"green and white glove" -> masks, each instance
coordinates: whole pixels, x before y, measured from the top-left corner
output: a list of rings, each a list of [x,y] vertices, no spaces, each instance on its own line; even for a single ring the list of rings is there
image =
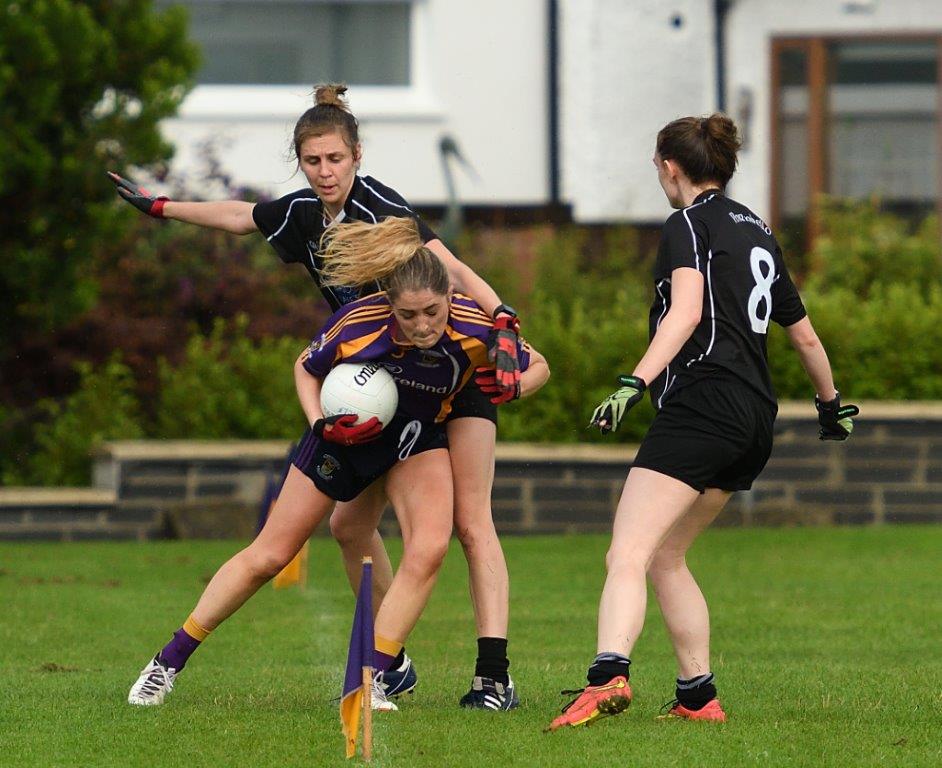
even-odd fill
[[[839,393],[835,393],[834,399],[824,403],[815,396],[815,406],[818,413],[819,428],[819,440],[830,440],[843,441],[847,439],[853,431],[854,426],[853,417],[859,415],[859,408],[852,404],[841,406]]]
[[[620,388],[603,400],[593,413],[589,426],[597,426],[603,435],[616,430],[627,412],[642,399],[646,388],[646,383],[641,379],[635,376],[619,375],[618,380]]]

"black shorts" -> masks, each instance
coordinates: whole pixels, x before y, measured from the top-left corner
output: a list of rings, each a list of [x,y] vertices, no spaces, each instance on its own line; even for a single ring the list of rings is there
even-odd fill
[[[477,417],[487,419],[496,425],[498,406],[490,401],[490,395],[482,392],[472,376],[471,380],[456,395],[452,405],[452,410],[446,418],[446,422],[459,418],[468,417]]]
[[[398,462],[425,451],[449,447],[443,424],[417,421],[397,414],[376,440],[358,445],[344,446],[321,439],[309,428],[298,444],[292,456],[292,464],[312,480],[317,488],[327,496],[338,501],[349,501],[357,496]]]
[[[653,470],[677,479],[702,492],[706,488],[717,488],[728,491],[748,490],[765,466],[772,451],[773,429],[777,408],[744,384],[728,378],[712,378],[695,382],[680,389],[661,408],[644,438],[632,466]]]

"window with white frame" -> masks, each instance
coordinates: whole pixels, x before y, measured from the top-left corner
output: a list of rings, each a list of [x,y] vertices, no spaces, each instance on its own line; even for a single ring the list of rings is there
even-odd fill
[[[157,0],[157,6],[184,5],[189,13],[190,38],[202,49],[203,63],[196,80],[201,85],[283,85],[340,82],[359,85],[404,86],[411,84],[410,45],[413,0]]]

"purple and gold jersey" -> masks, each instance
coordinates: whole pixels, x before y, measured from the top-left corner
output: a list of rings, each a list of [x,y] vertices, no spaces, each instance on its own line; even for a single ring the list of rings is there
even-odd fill
[[[476,367],[489,365],[486,342],[493,325],[492,320],[471,298],[458,294],[452,296],[448,320],[442,337],[430,349],[420,349],[411,344],[395,340],[396,324],[386,293],[380,292],[345,305],[330,318],[321,333],[310,345],[304,367],[312,375],[322,379],[338,363],[371,361],[384,365],[396,382],[399,400],[397,412],[425,422],[441,422],[449,415],[455,395],[471,378]],[[530,360],[529,348],[524,341],[518,341],[518,352],[521,372],[528,368]]]

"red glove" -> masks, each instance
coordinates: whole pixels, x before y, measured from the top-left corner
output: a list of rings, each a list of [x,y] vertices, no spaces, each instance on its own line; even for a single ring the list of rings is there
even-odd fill
[[[107,175],[116,186],[120,196],[132,205],[144,213],[155,218],[164,218],[163,210],[164,204],[169,198],[165,196],[153,196],[145,189],[136,185],[113,172],[108,171]]]
[[[327,441],[342,445],[355,445],[371,441],[379,436],[382,430],[382,425],[375,416],[360,424],[355,423],[358,417],[354,414],[338,414],[330,417],[318,419],[312,426],[313,431],[320,437]]]
[[[511,400],[515,396],[514,392],[519,390],[520,374],[517,352],[517,344],[520,323],[517,317],[508,313],[498,312],[488,339],[488,357],[494,365],[495,383],[499,388],[508,392]]]
[[[490,401],[495,404],[502,404],[520,398],[520,386],[519,379],[513,387],[505,388],[498,385],[495,368],[483,367],[476,368],[475,382],[484,393],[491,395]]]

